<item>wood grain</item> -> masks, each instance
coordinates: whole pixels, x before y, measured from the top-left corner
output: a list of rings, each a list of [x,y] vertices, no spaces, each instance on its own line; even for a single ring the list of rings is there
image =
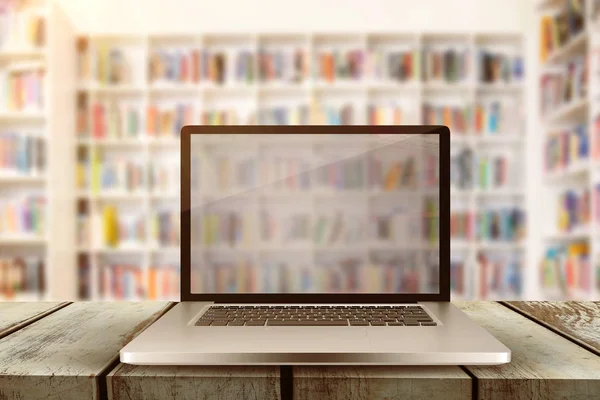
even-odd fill
[[[548,326],[564,334],[581,345],[596,352],[600,353],[600,302],[575,302],[571,301],[559,302],[519,302],[507,302],[508,305],[515,308],[546,326]]]
[[[489,400],[530,400],[545,399],[596,400],[600,398],[600,358],[587,350],[500,304],[491,302],[455,302],[455,304],[512,350],[512,362],[498,366],[470,366],[466,367],[478,380],[479,398]]]
[[[383,399],[402,399],[427,400],[439,399],[456,400],[470,400],[472,396],[472,380],[465,372],[458,367],[411,367],[389,366],[305,366],[293,368],[294,399],[306,399],[341,400],[354,399],[358,400]]]
[[[63,302],[0,302],[0,338],[5,336],[19,329],[57,309],[64,306],[69,303]]]
[[[225,367],[187,366],[174,367],[156,366],[136,366],[124,364],[120,364],[107,377],[108,395],[109,400],[133,400],[142,399],[146,400],[191,399],[240,399],[275,400],[280,398],[280,380],[279,367],[273,366],[256,367],[232,366]]]
[[[99,389],[97,376],[115,361],[121,348],[162,313],[169,304],[165,302],[145,302],[139,303],[118,302],[114,303],[74,303],[0,340],[0,400],[12,400],[29,398],[70,400],[81,399],[97,399]]]

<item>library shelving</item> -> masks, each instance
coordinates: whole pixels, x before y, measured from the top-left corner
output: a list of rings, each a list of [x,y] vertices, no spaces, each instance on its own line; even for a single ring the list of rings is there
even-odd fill
[[[570,0],[566,1],[547,1],[539,3],[539,55],[541,66],[539,81],[540,117],[543,135],[544,183],[540,198],[549,198],[542,205],[545,217],[542,229],[545,249],[538,267],[539,271],[538,277],[543,297],[549,299],[562,299],[591,300],[598,299],[600,291],[600,275],[598,267],[599,245],[598,195],[596,189],[600,176],[598,172],[598,126],[595,122],[599,111],[596,88],[600,86],[598,51],[598,28],[596,14],[598,2],[594,0]]]
[[[0,255],[0,300],[7,301],[57,299],[69,299],[68,289],[76,284],[69,268],[75,265],[70,248],[72,240],[58,233],[69,234],[74,230],[68,227],[63,230],[57,225],[71,206],[63,187],[68,184],[61,178],[66,168],[72,168],[67,158],[60,161],[56,154],[65,154],[61,147],[67,143],[54,139],[54,134],[70,132],[69,125],[64,118],[68,117],[73,95],[67,91],[70,85],[69,66],[63,68],[60,58],[72,54],[69,38],[74,39],[69,30],[70,25],[61,11],[53,2],[38,1],[0,3]]]
[[[494,270],[475,282],[453,282],[453,298],[473,298],[503,296],[520,297],[526,238],[525,183],[520,174],[527,144],[522,111],[525,73],[522,38],[519,34],[371,33],[312,33],[189,34],[81,35],[77,38],[76,142],[74,152],[77,158],[75,218],[80,297],[88,299],[143,297],[178,299],[178,290],[168,283],[160,283],[165,290],[157,292],[155,278],[176,276],[151,272],[156,267],[178,268],[178,241],[179,157],[178,136],[182,124],[445,124],[452,130],[453,172],[452,208],[469,213],[470,237],[453,239],[453,259],[465,266],[464,280],[476,272]]]

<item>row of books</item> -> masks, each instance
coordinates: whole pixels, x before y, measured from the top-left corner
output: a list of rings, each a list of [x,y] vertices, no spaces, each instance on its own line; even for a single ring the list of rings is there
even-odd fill
[[[85,178],[89,170],[90,173],[89,183],[84,177],[84,181],[78,179],[78,183],[83,185],[78,187],[81,189],[91,188],[94,193],[111,191],[118,192],[134,192],[139,191],[145,188],[147,183],[147,178],[145,174],[146,169],[143,163],[138,160],[134,160],[118,157],[112,158],[104,156],[101,162],[88,169],[85,162],[81,162],[79,167],[84,169],[84,176]]]
[[[104,299],[127,300],[141,299],[154,300],[173,300],[179,298],[179,267],[176,265],[154,265],[149,267],[145,276],[144,272],[139,265],[126,264],[116,264],[108,263],[101,266],[99,270],[99,296]]]
[[[496,299],[518,298],[521,294],[523,289],[521,272],[522,268],[522,260],[519,254],[500,252],[480,252],[473,258],[453,255],[450,264],[450,271],[451,293],[465,298]]]
[[[150,234],[151,240],[159,246],[179,246],[180,242],[180,216],[178,212],[171,210],[157,210],[151,217],[150,222]]]
[[[418,168],[414,157],[409,157],[403,160],[394,161],[384,166],[384,162],[375,155],[369,158],[368,180],[370,188],[378,188],[387,191],[392,191],[400,189],[415,189],[418,183],[417,178]]]
[[[149,166],[149,187],[156,193],[166,193],[173,194],[179,192],[180,182],[180,168],[178,160],[176,161],[168,161],[162,162],[156,161],[149,163],[148,168]]]
[[[297,49],[260,49],[258,53],[258,57],[259,79],[264,82],[275,82],[298,83],[304,81],[307,77],[309,72],[308,57],[305,50],[296,48]]]
[[[355,123],[356,105],[350,104],[337,106],[327,105],[312,108],[305,105],[289,107],[269,107],[243,113],[233,108],[224,109],[202,110],[197,120],[193,104],[180,102],[174,105],[150,105],[146,111],[146,121],[141,121],[139,111],[134,104],[93,103],[90,114],[91,123],[88,129],[87,117],[88,113],[86,108],[79,109],[78,130],[79,136],[89,136],[89,128],[93,138],[126,138],[137,137],[140,131],[144,131],[153,136],[178,135],[182,126],[198,122],[205,125],[232,125],[245,124],[282,125],[302,125],[311,124],[350,125]],[[476,134],[496,134],[518,130],[519,118],[519,108],[499,101],[495,101],[488,104],[477,104],[474,110],[469,106],[450,106],[427,103],[423,105],[423,124],[443,124],[449,126],[453,134],[464,134],[473,129]],[[416,116],[402,106],[395,103],[380,102],[367,104],[366,109],[367,123],[372,125],[401,124]]]
[[[548,115],[560,107],[583,98],[587,97],[588,75],[588,63],[584,57],[580,57],[570,61],[559,71],[546,72],[541,78],[540,86],[541,110],[542,115]]]
[[[466,49],[462,50],[456,49],[430,49],[426,48],[423,52],[423,81],[430,81],[461,82],[466,81],[470,73],[469,68],[470,52]]]
[[[0,3],[0,26],[2,26],[2,30],[0,30],[0,48],[7,47],[7,48],[38,47],[44,46],[46,41],[46,20],[43,14],[43,9],[36,9],[25,4],[7,1]]]
[[[38,112],[43,110],[44,104],[43,81],[44,83],[44,70],[28,70],[5,72],[0,71],[0,110],[14,112]]]
[[[593,196],[594,208],[591,208],[594,210],[594,214],[592,217],[596,223],[600,223],[600,183],[596,182],[593,188]]]
[[[525,236],[526,224],[526,219],[525,212],[521,209],[517,207],[502,207],[496,209],[492,208],[479,211],[475,220],[476,224],[475,230],[478,239],[494,241],[506,241],[511,242],[518,241]]]
[[[430,125],[444,125],[448,126],[453,134],[465,134],[471,129],[472,123],[472,107],[468,106],[442,105],[443,104],[423,103],[422,110],[423,124]]]
[[[206,260],[193,271],[194,291],[223,293],[234,292],[241,293],[264,292],[268,293],[313,292],[327,293],[338,292],[372,293],[381,292],[414,293],[421,292],[421,288],[427,285],[429,280],[435,282],[435,275],[439,275],[439,264],[434,261],[429,263],[423,261],[418,262],[414,254],[401,254],[392,259],[372,261],[384,261],[380,264],[363,262],[360,258],[350,257],[334,260],[321,260],[313,267],[311,263],[299,261],[291,263],[287,260],[266,260],[258,266],[249,259],[240,259],[236,261]]]
[[[373,49],[367,53],[364,76],[376,80],[385,80],[402,82],[414,80],[418,79],[419,74],[418,55],[416,51],[409,49],[402,49],[385,51],[382,49]]]
[[[452,211],[450,219],[450,234],[452,239],[471,239],[474,235],[474,216],[472,212],[466,211]]]
[[[484,154],[476,155],[470,147],[464,147],[451,156],[451,184],[455,189],[462,190],[471,189],[476,187],[484,190],[511,186],[510,166],[508,155],[498,154]]]
[[[404,122],[405,114],[402,107],[392,103],[388,105],[377,105],[379,106],[372,105],[368,106],[367,113],[367,123],[370,125],[400,125]]]
[[[570,0],[563,3],[559,11],[543,16],[540,22],[540,43],[539,54],[541,63],[546,61],[549,56],[558,49],[564,46],[574,37],[578,34],[583,31],[585,24],[585,4],[586,0]]]
[[[540,281],[543,288],[552,289],[558,289],[564,296],[568,296],[572,295],[573,291],[590,291],[593,287],[592,281],[590,257],[588,244],[584,242],[576,242],[572,244],[552,246],[547,249],[540,264]]]
[[[485,134],[493,135],[504,134],[515,134],[522,131],[519,126],[522,120],[521,115],[522,111],[518,102],[511,103],[499,100],[494,100],[487,103],[480,102],[476,104],[474,112],[474,133],[478,135]]]
[[[477,176],[476,180],[479,188],[484,190],[488,189],[505,187],[509,185],[508,157],[501,155],[481,155],[476,158],[476,170]]]
[[[38,195],[21,195],[23,196],[6,197],[0,200],[0,237],[9,236],[7,237],[16,236],[27,235],[43,236],[45,232],[46,210],[46,198]]]
[[[194,108],[192,104],[188,104],[179,102],[173,106],[167,106],[151,105],[147,108],[146,117],[146,130],[147,134],[152,136],[173,135],[179,136],[180,131],[183,126],[194,124]]]
[[[588,188],[583,188],[581,189],[571,189],[567,190],[558,196],[557,201],[557,228],[559,232],[568,232],[579,227],[587,226],[589,224],[591,217],[590,205],[591,206],[590,192]]]
[[[136,105],[123,103],[118,103],[114,101],[106,101],[101,103],[96,101],[91,107],[91,126],[88,126],[88,113],[85,107],[78,109],[78,117],[77,128],[80,136],[89,136],[89,130],[91,127],[91,136],[95,138],[126,138],[137,137],[141,131],[141,118],[139,109]]]
[[[509,83],[522,81],[524,74],[524,64],[522,56],[518,55],[511,55],[502,53],[483,50],[478,53],[479,60],[478,64],[479,68],[478,75],[480,82],[492,84],[499,83]]]
[[[591,155],[595,161],[596,160],[600,159],[600,114],[594,116],[594,118],[591,129],[592,133],[590,139]]]
[[[571,128],[557,131],[549,132],[546,140],[544,152],[544,162],[546,172],[551,172],[563,169],[574,163],[588,159],[590,151],[589,135],[587,124],[581,124]]]
[[[439,198],[436,196],[433,196],[424,198],[423,211],[422,238],[433,244],[438,243],[439,239]]]
[[[138,246],[142,244],[146,233],[146,217],[140,213],[128,213],[120,212],[119,208],[113,205],[106,205],[101,209],[102,233],[102,245],[111,248],[115,248],[121,246],[131,245]]]
[[[46,169],[46,143],[44,138],[30,134],[11,132],[0,132],[0,175],[6,174],[31,175],[41,174]]]
[[[34,256],[20,257],[12,257],[2,256],[0,259],[0,296],[10,299],[17,295],[24,293],[41,294],[44,292],[45,283],[44,274],[44,262],[39,258]]]
[[[525,215],[523,211],[518,208],[505,208],[501,209],[492,209],[482,210],[476,213],[469,211],[452,211],[450,224],[451,230],[451,237],[454,239],[471,239],[476,236],[478,240],[509,241],[516,241],[520,239],[524,236],[525,222]]]

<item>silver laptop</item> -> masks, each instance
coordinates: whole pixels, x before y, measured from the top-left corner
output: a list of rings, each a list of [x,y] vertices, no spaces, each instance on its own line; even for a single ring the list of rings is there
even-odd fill
[[[185,126],[181,133],[181,301],[120,351],[121,362],[140,365],[309,364],[486,365],[509,363],[512,351],[450,303],[450,133],[447,127],[433,126]]]

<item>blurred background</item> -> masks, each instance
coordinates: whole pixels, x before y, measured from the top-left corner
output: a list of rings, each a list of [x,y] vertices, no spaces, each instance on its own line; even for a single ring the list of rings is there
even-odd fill
[[[598,299],[600,295],[600,208],[598,81],[598,0],[400,0],[260,1],[125,0],[0,0],[0,299],[5,300],[46,300],[179,299],[179,129],[185,124],[448,124],[452,133],[452,246],[451,275],[453,299]]]

